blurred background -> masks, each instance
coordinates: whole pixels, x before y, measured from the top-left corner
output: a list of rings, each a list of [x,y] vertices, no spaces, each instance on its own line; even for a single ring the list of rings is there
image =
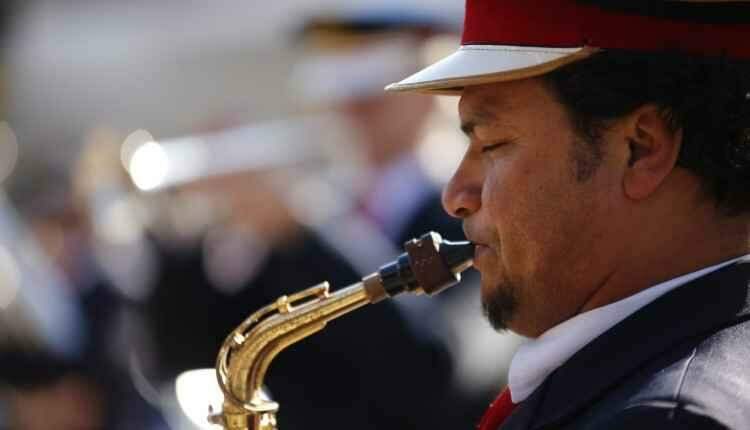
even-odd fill
[[[457,48],[464,6],[462,0],[337,0],[217,1],[5,0],[0,7],[0,429],[207,429],[208,404],[218,404],[214,375],[194,370],[212,367],[222,339],[250,313],[283,295],[329,280],[334,290],[349,285],[402,252],[402,243],[432,229],[455,241],[462,238],[461,225],[441,211],[440,189],[459,162],[466,143],[458,130],[457,98],[383,94],[382,88]],[[376,429],[463,428],[474,425],[503,381],[518,337],[493,332],[480,314],[477,273],[469,273],[464,283],[434,298],[406,297],[373,306],[333,322],[325,331],[292,347],[276,359],[265,382],[280,405],[280,428]]]

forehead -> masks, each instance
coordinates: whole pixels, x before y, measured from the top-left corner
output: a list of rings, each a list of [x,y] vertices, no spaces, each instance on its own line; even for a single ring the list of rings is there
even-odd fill
[[[531,119],[548,110],[561,108],[549,91],[539,79],[529,79],[517,81],[471,86],[467,87],[463,90],[459,104],[459,113],[462,123],[468,123],[479,126],[493,124],[499,122],[516,122],[522,118]]]

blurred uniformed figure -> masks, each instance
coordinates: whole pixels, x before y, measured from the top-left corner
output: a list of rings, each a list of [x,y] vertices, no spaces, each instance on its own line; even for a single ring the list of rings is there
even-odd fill
[[[333,127],[345,129],[336,164],[349,167],[344,172],[314,171],[296,166],[253,169],[205,178],[174,188],[172,195],[189,199],[199,195],[225,210],[221,222],[208,223],[180,247],[159,240],[163,255],[156,288],[147,303],[162,380],[169,380],[188,368],[212,367],[222,339],[250,313],[280,296],[328,280],[334,289],[350,284],[396,255],[405,241],[433,229],[454,240],[463,237],[459,224],[445,215],[440,205],[439,188],[424,172],[416,155],[423,125],[431,111],[433,102],[417,97],[405,100],[381,94],[383,86],[391,79],[420,66],[410,56],[438,26],[432,21],[388,13],[344,16],[308,22],[300,34],[305,52],[293,74],[291,87],[309,115],[334,115]],[[417,301],[405,304],[383,303],[330,325],[324,333],[304,341],[277,357],[266,379],[274,398],[284,405],[278,416],[284,428],[342,428],[379,429],[450,428],[466,420],[467,402],[453,387],[453,363],[441,330],[440,309]],[[311,146],[325,132],[312,128],[299,139]],[[239,286],[220,274],[222,263],[225,271],[239,267]],[[243,143],[252,152],[253,141]],[[423,323],[428,316],[434,324]]]
[[[69,289],[70,285],[46,253],[46,247],[42,239],[50,239],[49,235],[40,234],[44,228],[41,223],[34,226],[28,225],[22,215],[16,211],[6,193],[7,179],[15,167],[18,154],[18,144],[6,120],[9,85],[6,79],[6,51],[15,17],[19,12],[23,3],[9,1],[0,3],[0,122],[0,243],[0,428],[32,430],[46,428],[52,423],[58,428],[67,430],[100,428],[103,424],[103,406],[98,397],[100,393],[96,383],[80,370],[81,359],[85,353],[84,315],[75,293]],[[50,202],[39,199],[35,202],[40,206]]]
[[[18,312],[5,312],[4,320],[14,326],[29,320],[39,329],[28,331],[11,330],[10,343],[0,351],[0,378],[12,386],[9,419],[13,428],[33,429],[46,427],[53,418],[59,427],[67,429],[96,428],[123,429],[136,427],[151,428],[150,422],[160,423],[156,411],[140,398],[128,374],[126,358],[135,339],[123,332],[131,305],[98,258],[98,244],[85,201],[77,195],[72,172],[45,160],[38,154],[26,154],[6,183],[7,197],[3,199],[2,214],[6,228],[0,238],[0,245],[12,256],[19,271]],[[40,343],[33,340],[40,336],[44,341]],[[127,265],[124,257],[119,264]]]
[[[363,248],[368,250],[361,258],[364,262],[389,258],[404,241],[430,230],[439,231],[445,237],[459,239],[465,237],[460,226],[446,214],[440,203],[440,184],[426,172],[430,161],[418,153],[425,140],[425,126],[435,122],[437,100],[413,94],[392,94],[381,91],[391,76],[402,76],[420,68],[428,57],[426,46],[440,36],[452,35],[453,23],[449,20],[437,20],[433,15],[390,10],[385,12],[312,19],[302,29],[300,41],[305,53],[292,74],[290,88],[294,91],[303,109],[328,109],[338,113],[356,134],[348,143],[360,153],[362,160],[359,175],[348,185],[356,202],[347,219],[335,218],[322,228],[324,237],[335,239],[345,227],[370,247],[347,247],[346,240],[339,241],[362,275],[373,267],[356,265]],[[452,289],[430,300],[412,297],[402,298],[396,302],[411,325],[422,336],[434,336],[449,347],[453,359],[454,379],[458,402],[465,402],[463,412],[469,416],[479,413],[489,396],[488,388],[502,382],[510,357],[521,338],[511,335],[499,338],[480,317],[474,318],[471,312],[479,306],[476,299],[478,280],[475,273],[467,272],[461,289]],[[486,366],[489,357],[495,361],[494,366]],[[391,246],[377,246],[383,242],[382,238]]]

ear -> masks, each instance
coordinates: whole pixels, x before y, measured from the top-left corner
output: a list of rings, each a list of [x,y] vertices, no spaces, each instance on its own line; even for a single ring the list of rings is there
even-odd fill
[[[673,170],[680,150],[682,139],[682,131],[673,131],[662,113],[655,105],[644,105],[626,117],[623,131],[628,147],[629,158],[623,179],[623,188],[626,196],[634,200],[642,200],[653,194]]]

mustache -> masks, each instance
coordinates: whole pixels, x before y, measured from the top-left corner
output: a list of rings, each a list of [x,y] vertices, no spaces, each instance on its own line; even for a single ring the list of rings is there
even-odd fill
[[[483,233],[477,228],[473,225],[466,219],[462,224],[462,228],[465,236],[469,241],[477,245],[489,246],[489,244],[493,242],[491,239],[490,235]]]

